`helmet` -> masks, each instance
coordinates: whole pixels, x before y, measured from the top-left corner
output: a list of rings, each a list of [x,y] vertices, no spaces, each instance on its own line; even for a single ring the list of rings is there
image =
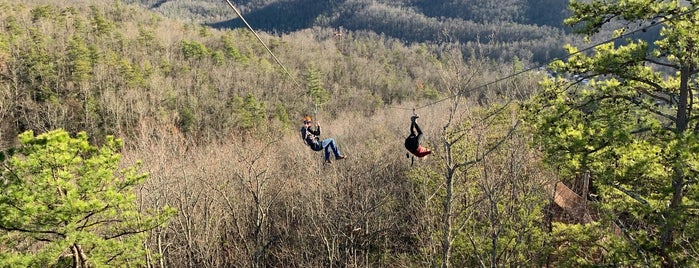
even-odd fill
[[[309,116],[305,116],[303,119],[304,122],[311,122],[312,120],[313,119]]]

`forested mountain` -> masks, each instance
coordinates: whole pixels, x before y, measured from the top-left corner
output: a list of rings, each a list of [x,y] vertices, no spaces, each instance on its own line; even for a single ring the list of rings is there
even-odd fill
[[[488,145],[506,137],[515,106],[500,107],[499,102],[509,98],[521,99],[531,93],[542,74],[531,73],[518,78],[516,84],[497,82],[478,92],[465,90],[522,69],[522,62],[499,64],[484,58],[464,57],[456,45],[410,44],[365,30],[338,38],[333,29],[315,27],[275,37],[260,31],[261,37],[284,65],[282,69],[247,29],[216,29],[202,25],[182,23],[122,2],[67,1],[63,2],[37,0],[26,3],[0,2],[0,116],[1,158],[12,162],[3,162],[0,202],[0,262],[9,266],[32,267],[87,263],[114,266],[205,267],[290,266],[317,267],[340,266],[424,266],[437,260],[438,233],[443,198],[438,169],[442,166],[439,154],[429,160],[417,160],[412,171],[402,143],[410,123],[410,108],[427,104],[431,108],[418,111],[425,136],[422,144],[440,150],[442,126],[449,124],[455,161],[466,161]],[[542,207],[546,205],[544,170],[524,168],[536,158],[526,157],[525,136],[500,142],[502,153],[513,158],[488,160],[496,174],[523,170],[512,183],[535,182],[485,204],[467,193],[488,182],[465,177],[464,166],[452,178],[463,181],[454,187],[454,220],[471,218],[477,210],[480,218],[487,218],[487,206],[498,204],[512,208],[514,198],[527,201],[529,208],[499,219],[497,223],[518,228],[541,228]],[[349,158],[324,165],[322,153],[311,151],[299,137],[298,122],[307,113],[323,125],[322,137],[332,137]],[[525,243],[540,238],[533,233],[502,250],[511,263],[523,263],[538,251],[518,253]],[[155,225],[121,219],[151,219],[134,214],[134,209],[143,214],[170,215],[167,225]],[[129,171],[112,174],[119,156],[124,156],[121,165],[139,167],[148,177]],[[469,224],[469,234],[482,235],[487,226],[475,221]],[[457,253],[456,265],[476,262],[465,254]],[[119,248],[143,246],[129,254],[119,254]],[[119,211],[104,209],[118,198]],[[110,145],[99,151],[84,144]],[[489,108],[501,111],[498,116],[487,116]],[[123,139],[123,149],[112,139]],[[75,156],[96,160],[79,161]],[[80,133],[75,140],[65,138]],[[448,98],[456,93],[463,98]]]
[[[140,120],[148,118],[167,124],[173,123],[190,136],[219,137],[238,127],[252,128],[251,118],[238,118],[237,109],[254,109],[261,100],[275,116],[250,111],[249,117],[267,117],[288,124],[290,114],[296,115],[306,112],[311,101],[305,87],[312,81],[306,76],[312,74],[324,81],[324,107],[333,117],[349,106],[363,113],[373,113],[381,105],[428,98],[435,99],[447,94],[440,85],[444,83],[435,69],[451,60],[448,55],[461,55],[456,46],[418,44],[406,46],[397,40],[368,32],[361,32],[345,38],[337,38],[331,29],[317,28],[302,30],[286,35],[282,39],[263,34],[273,52],[280,57],[290,75],[280,69],[276,62],[248,30],[219,31],[204,25],[180,24],[134,6],[114,2],[104,10],[78,1],[61,3],[69,7],[39,6],[11,6],[26,13],[6,13],[6,79],[12,87],[12,105],[4,106],[9,114],[3,122],[12,132],[32,129],[44,131],[60,126],[69,130],[88,130],[92,133],[115,133],[131,135]],[[495,75],[512,69],[490,63],[484,71]],[[120,105],[124,98],[130,99],[127,106]],[[58,30],[65,24],[69,31]]]
[[[562,2],[532,1],[243,1],[236,3],[257,30],[260,38],[239,24],[223,1],[110,1],[0,0],[0,267],[592,267],[697,267],[699,222],[699,124],[697,95],[699,6],[683,1],[597,1],[572,5],[571,21],[592,40],[611,31],[620,37],[585,50],[569,45],[565,49],[566,58],[547,65],[556,75],[529,66],[538,60],[563,53],[570,36],[558,24],[565,11],[553,12]],[[331,152],[313,151],[299,134],[310,115],[321,140],[332,141],[346,158],[333,158]],[[426,158],[407,153],[403,141],[419,125],[421,146],[432,149]],[[632,27],[662,26],[648,31],[651,42],[625,35]]]
[[[369,31],[408,42],[457,43],[465,55],[478,54],[497,59],[508,60],[515,58],[540,62],[563,55],[562,44],[574,42],[561,22],[569,13],[566,8],[567,2],[551,0],[469,1],[422,1],[416,0],[394,1],[372,1],[364,0],[330,1],[294,0],[292,1],[232,1],[246,19],[254,28],[271,33],[286,33],[314,27],[330,28],[339,31]],[[202,1],[151,1],[126,1],[136,2],[172,18],[198,23],[203,23],[218,28],[237,28],[244,27],[243,23],[227,5],[225,1],[210,0]]]
[[[466,92],[468,88],[511,73],[522,68],[522,62],[501,65],[487,59],[463,56],[459,48],[446,44],[410,44],[369,32],[358,32],[338,38],[333,30],[316,27],[278,36],[259,33],[283,64],[283,69],[247,29],[219,29],[176,21],[122,2],[56,1],[35,0],[28,3],[0,2],[0,77],[1,157],[19,156],[3,163],[0,189],[0,264],[18,267],[58,266],[84,263],[111,266],[202,267],[367,266],[425,266],[435,260],[439,219],[442,191],[435,168],[442,166],[437,155],[433,161],[417,161],[412,172],[402,144],[410,123],[410,108],[431,103],[430,109],[420,110],[424,145],[439,148],[441,127],[452,122],[454,157],[459,162],[508,134],[500,130],[510,127],[514,108],[497,105],[502,99],[523,98],[532,92],[541,74],[532,73],[519,77],[516,84],[500,83],[487,86],[487,90]],[[543,170],[524,168],[536,158],[526,157],[524,136],[507,141],[503,154],[517,156],[507,161],[491,159],[495,172],[523,170],[516,181],[537,181],[507,194],[528,202],[529,209],[501,218],[497,222],[518,228],[541,228],[541,207],[546,205]],[[298,122],[307,113],[323,124],[322,137],[332,137],[349,158],[324,165],[322,153],[311,151],[299,137]],[[478,206],[479,217],[487,219],[485,205],[466,193],[487,182],[468,179],[472,183],[455,185],[453,219],[473,217],[464,213]],[[513,258],[509,263],[522,263],[537,251],[520,254],[517,249],[538,236],[533,232],[501,253]],[[166,225],[129,220],[151,218],[134,214],[135,209],[144,214],[170,215]],[[119,156],[124,156],[120,166],[138,166],[148,177],[130,171],[112,174]],[[472,221],[470,233],[482,235],[485,225]],[[459,253],[454,263],[475,263],[473,259]],[[502,112],[497,116],[486,116],[490,105]],[[84,144],[90,143],[110,145],[99,151]],[[121,248],[139,247],[130,254],[120,254]],[[114,141],[113,136],[123,139],[122,151]],[[477,133],[493,134],[479,141]],[[477,121],[477,117],[489,117],[488,123]],[[466,180],[461,171],[453,179]],[[75,140],[67,139],[68,134],[79,135]],[[489,204],[511,200],[497,198]],[[448,98],[456,93],[464,98]],[[450,107],[463,107],[459,113]]]

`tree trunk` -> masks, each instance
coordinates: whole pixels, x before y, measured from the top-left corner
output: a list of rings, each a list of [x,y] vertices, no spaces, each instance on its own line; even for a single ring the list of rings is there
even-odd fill
[[[453,188],[453,175],[454,171],[449,168],[446,175],[446,194],[444,202],[443,227],[442,250],[442,261],[443,259],[442,267],[446,268],[450,267],[451,248],[452,232],[452,210]]]
[[[84,253],[80,245],[76,244],[73,244],[70,248],[73,255],[73,267],[76,268],[87,268],[87,257]]]
[[[672,252],[672,249],[668,249],[673,243],[673,238],[674,226],[677,220],[677,215],[681,213],[679,210],[682,204],[683,193],[682,189],[684,184],[684,175],[681,167],[674,167],[672,185],[673,193],[666,217],[666,221],[661,231],[661,242],[660,255],[664,257],[663,266],[668,267],[674,266],[674,263],[668,253]],[[677,111],[676,131],[676,135],[680,136],[687,130],[688,122],[688,106],[689,90],[688,83],[692,69],[689,65],[685,65],[680,68],[680,92]],[[681,163],[679,154],[677,154],[674,162]]]

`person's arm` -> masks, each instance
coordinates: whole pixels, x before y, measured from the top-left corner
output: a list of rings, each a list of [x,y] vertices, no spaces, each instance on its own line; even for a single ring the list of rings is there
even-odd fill
[[[314,131],[310,129],[310,126],[309,128],[309,132],[310,130],[312,134],[318,136],[320,135],[321,131],[320,123],[318,122],[316,122],[316,130]]]

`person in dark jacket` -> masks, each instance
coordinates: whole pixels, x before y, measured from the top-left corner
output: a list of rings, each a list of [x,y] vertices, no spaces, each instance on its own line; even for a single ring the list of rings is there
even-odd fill
[[[312,130],[312,120],[310,116],[305,116],[303,122],[304,124],[301,129],[301,137],[310,148],[315,151],[325,150],[324,158],[326,163],[331,163],[330,156],[331,149],[336,159],[343,159],[347,157],[341,154],[333,138],[327,138],[320,141],[319,136],[321,132],[320,123],[316,120],[316,130]]]
[[[433,152],[429,149],[420,145],[420,139],[422,138],[423,134],[421,130],[416,121],[419,116],[418,115],[411,116],[411,121],[410,134],[405,140],[404,144],[406,149],[411,153],[416,156],[420,158],[425,157]]]

